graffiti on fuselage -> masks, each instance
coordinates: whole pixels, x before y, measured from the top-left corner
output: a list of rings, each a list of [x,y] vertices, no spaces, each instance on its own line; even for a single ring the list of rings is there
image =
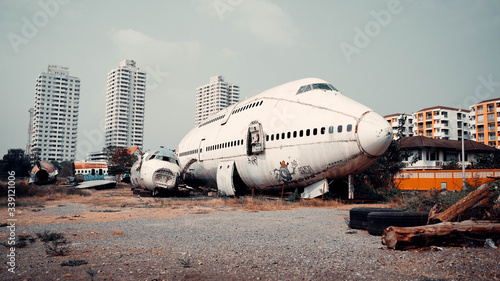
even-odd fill
[[[289,163],[282,161],[280,162],[280,166],[278,169],[274,169],[271,173],[275,177],[277,181],[290,181],[294,178],[292,176],[296,174],[296,169],[298,165],[296,160],[293,160],[291,164],[292,171],[290,172],[289,167],[288,169]]]
[[[95,175],[89,174],[78,174],[75,176],[77,180],[89,181],[98,180],[103,180],[105,179],[105,175],[103,174],[93,174]]]
[[[258,167],[257,156],[253,155],[252,156],[248,157],[248,163],[253,165],[257,165]]]

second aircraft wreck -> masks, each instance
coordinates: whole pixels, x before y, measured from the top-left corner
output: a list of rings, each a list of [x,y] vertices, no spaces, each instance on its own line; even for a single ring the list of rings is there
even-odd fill
[[[130,176],[131,182],[134,187],[151,191],[153,196],[155,196],[163,191],[175,191],[178,187],[179,180],[181,172],[175,153],[162,147],[161,148],[149,151],[139,156],[139,159],[134,164],[131,169]]]

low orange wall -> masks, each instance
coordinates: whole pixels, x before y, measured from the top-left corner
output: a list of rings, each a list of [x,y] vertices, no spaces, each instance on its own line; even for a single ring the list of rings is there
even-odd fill
[[[452,190],[462,190],[463,175],[462,170],[413,170],[411,171],[403,171],[394,178],[395,186],[402,190],[429,190],[433,189]],[[486,183],[492,182],[496,180],[494,177],[500,177],[500,169],[494,169],[490,170],[465,170],[465,175],[466,181],[469,185],[476,186]]]

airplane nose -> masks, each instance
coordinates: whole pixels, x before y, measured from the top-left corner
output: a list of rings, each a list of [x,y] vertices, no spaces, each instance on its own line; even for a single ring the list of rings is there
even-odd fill
[[[358,144],[360,148],[367,156],[372,157],[376,157],[382,155],[386,150],[390,144],[392,140],[392,129],[389,123],[383,117],[372,111],[370,111],[363,114],[358,122],[356,129],[357,134],[358,138]]]

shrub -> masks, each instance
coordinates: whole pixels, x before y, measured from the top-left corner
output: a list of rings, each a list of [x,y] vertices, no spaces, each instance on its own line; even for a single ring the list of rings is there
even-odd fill
[[[57,241],[66,242],[66,240],[64,236],[64,234],[60,233],[53,232],[49,232],[46,230],[42,233],[36,233],[36,234],[41,241],[44,242]]]
[[[61,266],[68,266],[73,267],[77,266],[84,265],[88,264],[88,262],[82,259],[70,259],[69,261],[65,262],[61,262]]]
[[[45,249],[46,253],[50,256],[64,256],[70,252],[71,252],[71,248],[68,246],[60,246],[66,242],[64,239],[64,241],[54,240],[56,241],[51,241],[51,243],[46,243],[46,247]]]

